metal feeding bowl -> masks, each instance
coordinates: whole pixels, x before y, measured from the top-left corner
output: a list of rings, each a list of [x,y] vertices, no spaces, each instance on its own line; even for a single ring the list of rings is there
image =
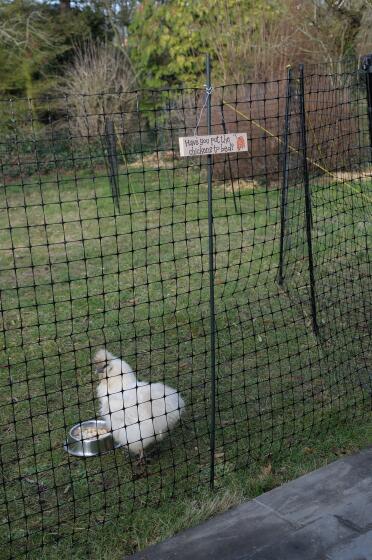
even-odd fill
[[[105,421],[100,419],[94,419],[82,422],[75,425],[70,429],[67,435],[67,439],[64,445],[64,448],[69,454],[80,457],[91,457],[103,454],[113,450],[117,446],[114,441],[113,435],[107,428]]]

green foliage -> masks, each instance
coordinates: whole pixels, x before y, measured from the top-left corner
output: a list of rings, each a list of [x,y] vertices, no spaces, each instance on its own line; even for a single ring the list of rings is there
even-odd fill
[[[29,0],[25,2],[20,0],[10,3],[0,0],[0,94],[33,97],[39,97],[52,92],[65,63],[69,60],[75,43],[91,36],[103,35],[104,18],[103,14],[86,7],[82,10],[73,8],[67,10],[61,10],[56,6]]]
[[[129,43],[130,53],[134,63],[140,71],[143,83],[148,87],[154,88],[172,85],[194,85],[199,82],[204,68],[207,45],[202,30],[203,26],[206,22],[208,14],[207,3],[201,2],[178,0],[170,0],[162,3],[156,0],[146,0],[139,5],[130,27]]]
[[[251,70],[262,50],[267,50],[265,43],[265,31],[269,25],[282,17],[282,3],[276,0],[264,1],[240,0],[206,0],[202,2],[195,0],[170,0],[163,2],[155,0],[145,0],[138,7],[130,27],[129,43],[132,60],[141,73],[143,84],[148,87],[203,84],[205,65],[205,53],[208,52],[216,62],[213,74],[215,80],[229,82],[245,79],[248,74],[252,79]]]

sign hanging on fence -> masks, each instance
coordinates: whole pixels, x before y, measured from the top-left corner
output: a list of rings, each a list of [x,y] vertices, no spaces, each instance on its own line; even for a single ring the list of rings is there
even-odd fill
[[[233,133],[229,134],[222,134],[184,137],[179,137],[180,157],[192,157],[204,155],[210,155],[224,153],[243,152],[248,150],[247,137],[247,133]]]

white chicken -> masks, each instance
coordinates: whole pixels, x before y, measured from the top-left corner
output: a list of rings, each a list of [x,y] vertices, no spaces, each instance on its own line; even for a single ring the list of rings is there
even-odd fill
[[[174,389],[160,382],[152,383],[138,381],[133,370],[125,361],[115,357],[105,349],[101,349],[95,354],[94,361],[100,380],[96,392],[100,405],[100,414],[113,434],[115,442],[128,448],[129,452],[142,460],[144,453],[144,449],[153,443],[161,441],[167,434],[178,423],[185,408],[185,404],[180,394]]]

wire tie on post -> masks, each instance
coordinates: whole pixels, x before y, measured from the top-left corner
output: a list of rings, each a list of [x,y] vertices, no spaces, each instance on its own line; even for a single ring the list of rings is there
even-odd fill
[[[198,135],[197,134],[197,131],[205,108],[207,104],[209,96],[211,96],[211,95],[213,91],[213,86],[207,86],[205,83],[205,97],[203,105],[201,109],[200,114],[195,127],[194,132],[194,136]]]

